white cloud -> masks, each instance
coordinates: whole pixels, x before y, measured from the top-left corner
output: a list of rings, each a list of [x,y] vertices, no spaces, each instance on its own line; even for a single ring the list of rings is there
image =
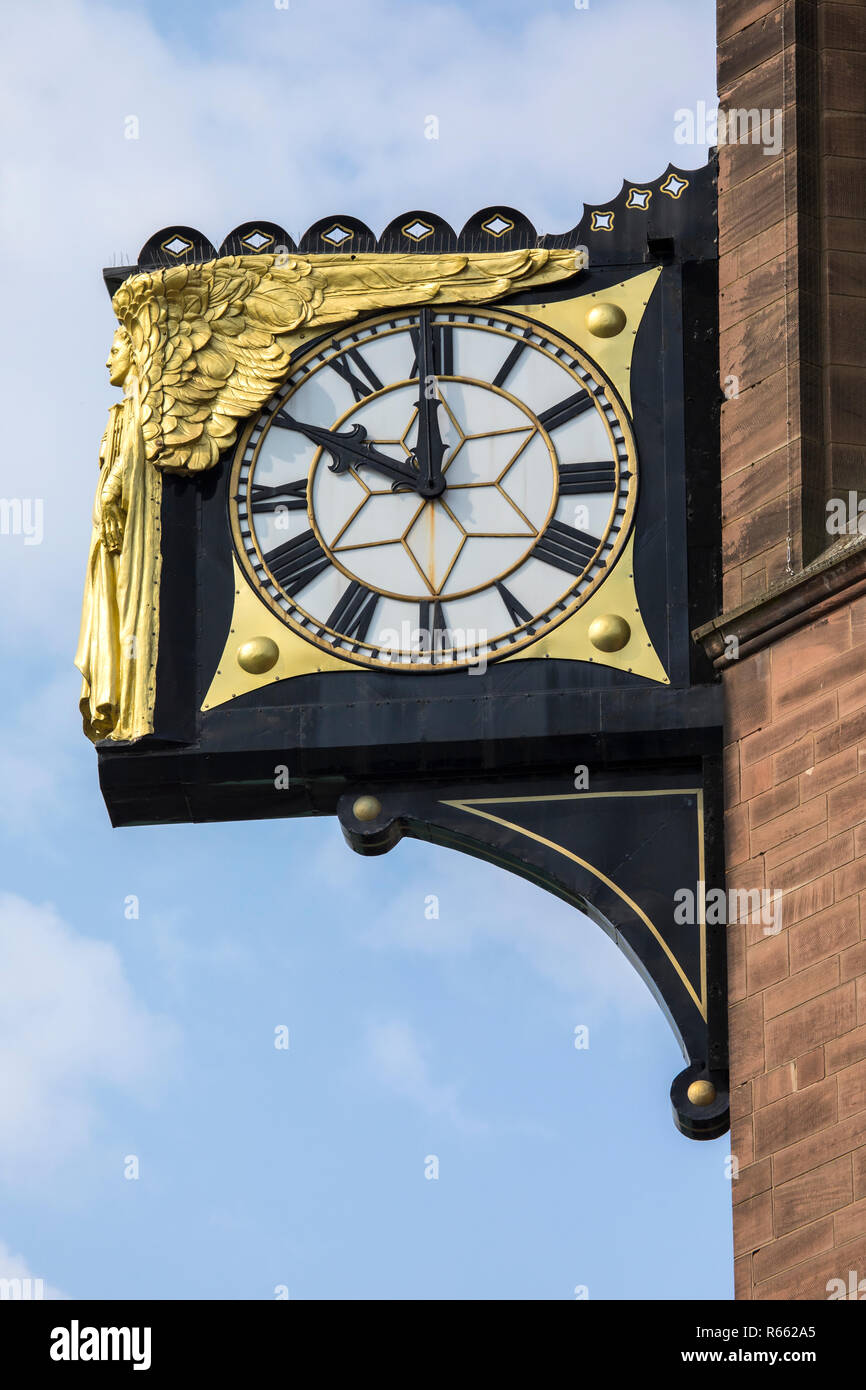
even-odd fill
[[[673,112],[709,94],[713,73],[712,3],[629,5],[629,43],[622,43],[623,7],[614,3],[554,13],[514,5],[507,22],[458,5],[390,0],[348,0],[334,11],[315,0],[294,0],[287,11],[253,0],[213,13],[210,5],[177,8],[171,38],[160,37],[143,11],[72,0],[9,7],[0,59],[0,116],[4,129],[0,254],[6,267],[29,266],[5,278],[2,378],[7,395],[0,496],[43,498],[45,539],[27,548],[20,537],[0,537],[0,580],[6,600],[0,622],[13,638],[72,662],[101,435],[111,392],[102,368],[113,320],[99,271],[115,257],[132,260],[149,235],[168,223],[191,223],[217,242],[237,223],[260,215],[283,224],[296,236],[321,215],[353,211],[380,232],[391,218],[415,206],[428,207],[460,226],[477,208],[499,200],[521,207],[544,231],[564,230],[578,220],[583,203],[614,197],[624,176],[644,181],[659,174],[669,158],[704,163],[706,150],[675,145]],[[706,54],[701,82],[677,56],[683,49]],[[439,117],[439,140],[425,139],[425,118]],[[128,115],[139,121],[139,139],[125,139]]]
[[[460,1133],[477,1135],[494,1133],[500,1137],[516,1135],[549,1141],[556,1138],[556,1132],[534,1120],[512,1117],[489,1121],[469,1113],[461,1101],[462,1084],[436,1080],[429,1056],[430,1046],[404,1018],[393,1018],[366,1023],[362,1041],[361,1059],[368,1075],[379,1085],[408,1101],[430,1119],[449,1122]]]
[[[444,1084],[434,1080],[429,1063],[419,1038],[409,1023],[403,1020],[392,1019],[368,1024],[364,1039],[364,1054],[369,1071],[376,1080],[396,1094],[408,1099],[430,1117],[446,1119],[463,1131],[482,1132],[488,1127],[481,1121],[468,1117],[459,1104],[459,1088],[454,1084]]]
[[[442,847],[405,842],[390,852],[406,864],[401,891],[385,900],[376,892],[374,912],[358,914],[373,925],[361,929],[361,939],[370,947],[445,958],[503,949],[521,954],[535,977],[552,987],[563,1008],[581,1018],[588,1010],[612,1012],[631,1022],[654,1013],[658,1007],[646,984],[604,931],[581,912],[533,884],[498,867]],[[369,876],[375,873],[376,860],[359,859],[336,836],[318,852],[317,873],[350,884],[353,898],[375,891]],[[427,918],[425,910],[428,897],[436,896],[438,917]]]
[[[23,1257],[14,1253],[6,1243],[0,1240],[0,1280],[22,1281],[17,1287],[13,1285],[6,1297],[13,1298],[27,1297],[34,1298],[40,1297],[45,1300],[61,1300],[68,1296],[44,1280],[44,1276],[34,1274]]]
[[[0,1177],[9,1180],[53,1168],[91,1140],[102,1114],[103,1087],[146,1101],[172,1060],[178,1036],[173,1023],[150,1012],[135,996],[127,980],[118,951],[112,944],[78,935],[47,905],[38,905],[4,893],[0,897]]]
[[[186,995],[191,977],[199,988],[203,975],[228,976],[237,981],[251,970],[255,962],[249,950],[232,935],[224,932],[215,935],[211,930],[199,937],[183,912],[163,912],[152,914],[150,921],[150,938],[155,956],[161,966],[167,981],[176,996],[182,998]]]
[[[6,834],[13,836],[40,831],[48,818],[61,823],[74,813],[75,793],[79,790],[85,771],[93,777],[93,756],[81,736],[81,721],[77,706],[80,677],[72,671],[34,688],[17,687],[16,692],[21,700],[16,708],[7,710],[0,747],[0,825]],[[49,840],[43,847],[50,857],[54,848]]]

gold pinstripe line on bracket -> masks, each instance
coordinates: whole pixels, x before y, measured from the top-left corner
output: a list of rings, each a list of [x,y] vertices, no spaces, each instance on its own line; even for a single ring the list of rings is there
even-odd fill
[[[706,992],[706,927],[703,901],[699,905],[701,996],[697,995],[683,968],[652,921],[634,900],[600,870],[581,857],[541,835],[500,817],[475,808],[484,805],[500,805],[603,798],[678,795],[695,794],[698,799],[697,811],[699,844],[699,881],[704,882],[703,809],[703,792],[701,788],[674,788],[676,789],[585,793],[568,793],[536,796],[479,798],[470,800],[445,800],[441,804],[472,814],[514,831],[561,854],[581,866],[618,895],[647,926],[669,959],[704,1021],[707,1017]]]

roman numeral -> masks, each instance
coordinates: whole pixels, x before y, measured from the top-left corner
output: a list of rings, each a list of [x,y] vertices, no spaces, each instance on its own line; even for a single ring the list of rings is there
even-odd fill
[[[495,586],[503,601],[515,626],[520,626],[530,621],[533,615],[524,606],[508,589],[501,581],[496,581]],[[531,627],[530,632],[535,631]]]
[[[289,597],[294,595],[330,566],[330,561],[310,528],[296,537],[282,544],[266,554],[264,558],[275,580]]]
[[[249,502],[250,510],[255,513],[271,511],[280,506],[289,511],[305,510],[307,503],[306,491],[308,479],[304,478],[290,483],[274,485],[254,484],[250,487]]]
[[[339,356],[332,359],[328,365],[349,385],[356,403],[365,399],[372,393],[383,389],[382,383],[357,348],[349,348]],[[351,363],[357,368],[359,375],[352,371]]]
[[[581,389],[573,395],[550,407],[538,416],[539,421],[547,431],[555,430],[586,411],[593,408],[593,399],[585,389]]]
[[[533,549],[533,555],[549,564],[574,575],[580,574],[587,566],[599,545],[599,539],[559,521],[554,518]]]
[[[432,374],[437,375],[453,375],[454,369],[453,325],[447,321],[443,323],[434,323],[431,327],[433,350]],[[419,343],[420,327],[415,326],[409,330],[414,352],[414,359],[409,374],[409,379],[417,379],[419,369]]]
[[[418,376],[419,356],[420,336],[420,331],[418,327],[410,327],[409,332],[414,354],[412,365],[408,374],[409,379],[416,379]]]
[[[491,385],[502,388],[526,348],[526,342],[516,342],[502,364]],[[524,337],[528,337],[531,331],[527,329],[524,333]]]
[[[439,375],[452,375],[454,368],[454,357],[453,326],[448,323],[436,323],[433,330],[435,371]]]
[[[616,469],[614,463],[606,461],[559,464],[559,490],[561,495],[575,495],[599,492],[614,491],[616,484]]]
[[[425,646],[429,646],[433,633],[446,633],[447,631],[441,601],[437,599],[433,601],[427,600],[421,600],[419,607],[419,626]]]
[[[326,626],[347,637],[351,637],[360,642],[364,641],[380,596],[353,579],[327,619]]]

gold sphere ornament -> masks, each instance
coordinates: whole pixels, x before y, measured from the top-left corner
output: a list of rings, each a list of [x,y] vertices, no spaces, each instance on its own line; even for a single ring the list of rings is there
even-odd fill
[[[240,645],[237,652],[237,660],[242,669],[252,674],[262,674],[272,669],[279,658],[279,649],[277,645],[272,639],[265,637],[255,637]]]
[[[690,1103],[696,1106],[708,1106],[716,1099],[716,1089],[710,1081],[703,1079],[697,1079],[690,1084],[687,1091],[687,1096]]]
[[[627,321],[625,312],[617,304],[609,302],[602,302],[593,306],[587,311],[585,319],[587,329],[595,336],[602,338],[609,338],[617,335],[623,330]]]
[[[381,814],[382,808],[380,801],[372,795],[362,795],[355,800],[352,809],[355,819],[362,822],[368,822],[374,820]]]
[[[597,617],[589,625],[588,633],[591,643],[598,649],[605,652],[614,652],[623,649],[630,639],[631,631],[629,624],[623,617],[615,614],[605,614]]]

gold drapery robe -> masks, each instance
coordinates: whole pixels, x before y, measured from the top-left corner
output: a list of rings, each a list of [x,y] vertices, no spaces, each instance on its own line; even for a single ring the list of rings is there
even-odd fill
[[[138,381],[133,372],[125,400],[112,408],[101,452],[79,640],[75,662],[83,677],[79,703],[86,735],[94,742],[107,738],[118,741],[137,739],[153,731],[156,656],[158,640],[158,599],[161,558],[159,541],[160,527],[161,473],[146,460],[140,417]],[[110,550],[103,535],[103,499],[107,486],[120,507],[124,518],[120,550]]]

